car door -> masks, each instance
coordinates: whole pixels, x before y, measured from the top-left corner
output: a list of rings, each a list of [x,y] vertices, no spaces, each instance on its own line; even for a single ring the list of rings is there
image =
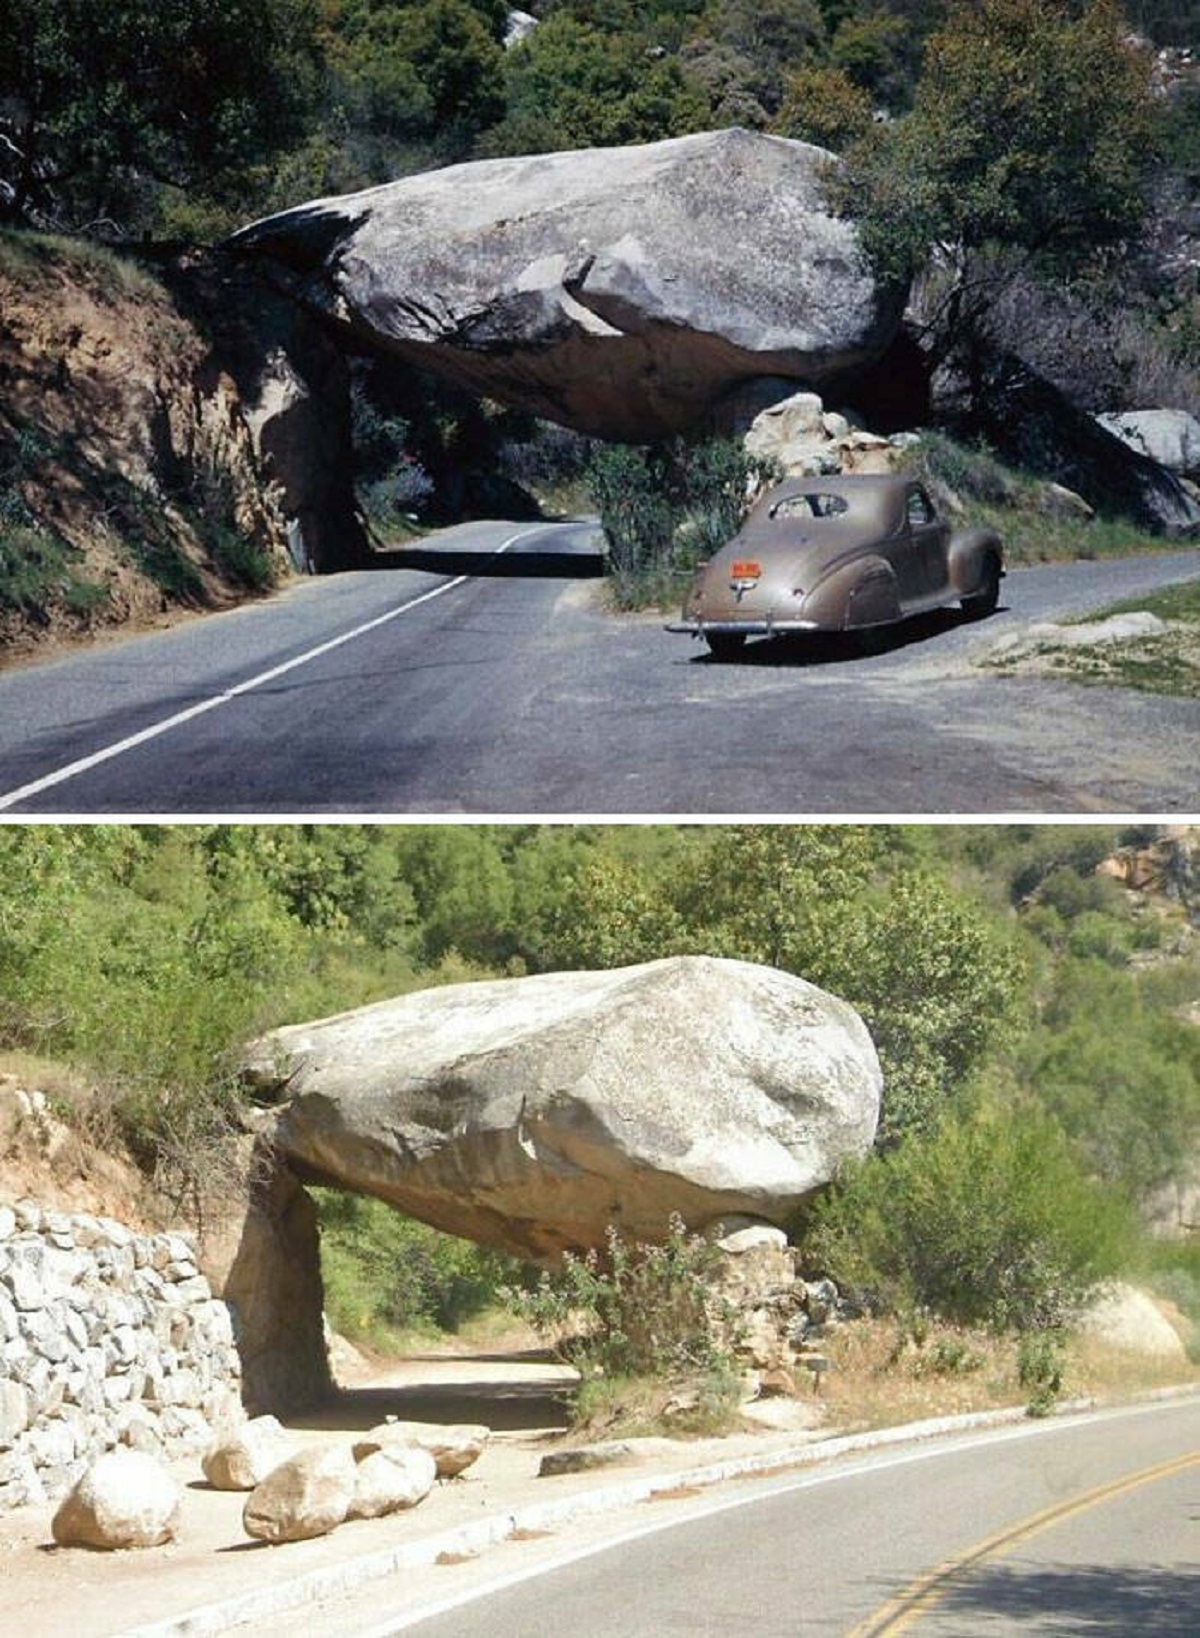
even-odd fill
[[[911,484],[906,491],[906,517],[913,564],[912,596],[919,599],[932,598],[944,593],[947,582],[947,528],[938,517],[926,491],[918,484]]]

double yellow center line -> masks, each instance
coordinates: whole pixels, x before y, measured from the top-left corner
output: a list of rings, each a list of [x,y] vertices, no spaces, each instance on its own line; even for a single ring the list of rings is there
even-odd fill
[[[929,1610],[967,1572],[988,1559],[999,1557],[1037,1534],[1099,1504],[1174,1475],[1200,1463],[1200,1452],[1195,1452],[1127,1476],[1068,1499],[1000,1531],[978,1543],[919,1578],[863,1622],[852,1628],[846,1638],[877,1638],[906,1631]]]

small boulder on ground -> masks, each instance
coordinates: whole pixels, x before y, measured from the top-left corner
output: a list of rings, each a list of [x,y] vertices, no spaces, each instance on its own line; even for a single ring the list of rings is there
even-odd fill
[[[1080,1317],[1079,1330],[1115,1348],[1165,1360],[1187,1361],[1187,1350],[1181,1338],[1149,1293],[1122,1282],[1110,1281],[1101,1286],[1091,1306]]]
[[[353,1446],[355,1460],[362,1462],[375,1451],[417,1447],[428,1452],[435,1460],[439,1477],[456,1477],[479,1458],[490,1436],[490,1430],[484,1425],[463,1424],[452,1425],[396,1420],[380,1424],[361,1437]]]
[[[413,1507],[428,1495],[437,1478],[437,1462],[429,1451],[415,1445],[390,1444],[367,1455],[357,1465],[355,1493],[349,1511],[349,1518],[376,1518]]]
[[[353,1456],[344,1445],[326,1445],[305,1450],[278,1465],[248,1496],[243,1512],[243,1526],[249,1536],[274,1543],[308,1539],[329,1533],[347,1518],[355,1493],[357,1473]]]
[[[61,1546],[80,1546],[98,1549],[149,1548],[174,1540],[178,1531],[182,1498],[182,1489],[160,1461],[143,1452],[118,1448],[101,1456],[87,1469],[56,1510],[51,1527],[54,1541]]]
[[[203,1475],[215,1489],[230,1491],[251,1491],[278,1466],[296,1453],[297,1445],[274,1416],[264,1415],[249,1420],[231,1434],[215,1443],[203,1458]]]

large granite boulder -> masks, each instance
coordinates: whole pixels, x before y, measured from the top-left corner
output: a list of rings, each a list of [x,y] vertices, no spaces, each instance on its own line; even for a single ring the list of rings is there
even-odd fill
[[[1154,408],[1101,414],[1096,418],[1103,427],[1130,447],[1177,475],[1192,477],[1200,475],[1200,420],[1184,409]]]
[[[674,1212],[695,1229],[736,1213],[779,1222],[873,1141],[882,1079],[875,1051],[862,1020],[847,1004],[792,975],[744,962],[681,956],[612,971],[562,973],[439,988],[271,1033],[249,1050],[245,1073],[262,1094],[286,1098],[272,1135],[274,1150],[300,1177],[372,1194],[446,1231],[537,1258],[601,1243],[610,1222],[631,1238],[661,1239]]]
[[[355,342],[441,373],[468,388],[602,437],[641,442],[672,434],[700,422],[725,392],[764,374],[837,389],[882,355],[898,329],[902,293],[882,289],[868,270],[852,223],[829,208],[824,179],[835,157],[811,145],[734,128],[642,145],[472,162],[422,174],[349,196],[319,200],[251,224],[232,238],[233,249],[265,260],[293,295],[333,320]]]

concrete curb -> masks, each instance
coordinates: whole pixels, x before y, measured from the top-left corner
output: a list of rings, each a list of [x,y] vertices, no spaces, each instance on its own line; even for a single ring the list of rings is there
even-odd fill
[[[760,1473],[818,1465],[844,1455],[921,1441],[942,1435],[1023,1423],[1030,1419],[1023,1406],[1008,1409],[946,1416],[690,1467],[632,1477],[568,1497],[551,1498],[446,1529],[393,1547],[361,1554],[257,1590],[195,1608],[162,1621],[127,1630],[121,1638],[190,1638],[227,1631],[240,1623],[260,1620],[362,1588],[364,1582],[381,1579],[400,1571],[432,1565],[442,1556],[472,1557],[522,1531],[545,1531],[583,1518],[645,1501],[657,1492],[685,1487],[698,1488]],[[1154,1390],[1126,1403],[1133,1405],[1196,1395],[1195,1386]],[[1065,1402],[1052,1414],[1063,1417],[1106,1407],[1095,1400]]]

